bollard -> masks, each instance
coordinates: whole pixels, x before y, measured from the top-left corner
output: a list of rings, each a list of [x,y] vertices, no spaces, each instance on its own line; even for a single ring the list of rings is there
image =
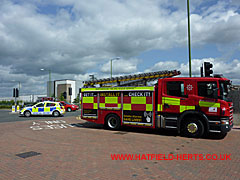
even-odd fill
[[[20,110],[19,104],[17,107],[17,112],[21,111]]]
[[[12,112],[15,112],[15,106],[12,106]]]

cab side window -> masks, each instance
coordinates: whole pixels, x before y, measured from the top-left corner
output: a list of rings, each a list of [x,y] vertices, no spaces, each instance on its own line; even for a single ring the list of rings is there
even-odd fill
[[[36,105],[36,107],[44,107],[44,103],[39,103],[41,104]]]
[[[213,98],[214,89],[218,88],[217,87],[217,83],[215,82],[198,82],[198,95],[204,97]]]
[[[46,107],[50,107],[55,106],[55,103],[48,103],[47,102]]]
[[[183,97],[184,95],[184,82],[182,81],[171,81],[167,82],[167,95],[174,96]]]

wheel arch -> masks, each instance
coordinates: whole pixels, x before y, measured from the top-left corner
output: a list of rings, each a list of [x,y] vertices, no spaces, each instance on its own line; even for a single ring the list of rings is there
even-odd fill
[[[194,117],[192,116],[200,118],[200,120],[203,124],[206,130],[206,132],[209,132],[209,125],[207,116],[203,113],[198,111],[186,111],[182,113],[179,118],[177,126],[178,128],[178,132],[179,134],[181,130],[181,126],[183,122],[184,122],[187,117]]]
[[[32,114],[31,110],[27,109],[26,109],[22,112],[24,113],[28,111],[29,112]]]
[[[60,110],[56,109],[52,111],[52,116],[56,110],[59,114],[60,116],[61,114]]]
[[[60,110],[59,109],[55,109],[51,112],[58,111],[60,114]]]
[[[110,117],[108,116],[115,115],[120,119],[120,123],[121,121],[121,117],[116,113],[111,112],[107,114],[106,114],[104,118],[104,125],[106,125],[107,121],[107,119]]]

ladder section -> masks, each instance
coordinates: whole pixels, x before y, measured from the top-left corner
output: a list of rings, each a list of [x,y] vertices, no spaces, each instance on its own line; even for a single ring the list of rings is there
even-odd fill
[[[84,81],[84,87],[92,87],[97,84],[101,86],[99,87],[108,86],[146,86],[147,82],[153,81],[160,78],[163,78],[176,76],[181,74],[181,72],[176,70],[171,70],[173,71],[161,71],[145,73],[131,75],[115,77],[111,78],[107,78],[96,80],[88,81]]]

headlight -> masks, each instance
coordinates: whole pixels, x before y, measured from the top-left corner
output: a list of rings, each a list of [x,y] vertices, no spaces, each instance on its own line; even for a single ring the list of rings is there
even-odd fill
[[[229,125],[229,121],[223,120],[222,119],[221,124]]]

